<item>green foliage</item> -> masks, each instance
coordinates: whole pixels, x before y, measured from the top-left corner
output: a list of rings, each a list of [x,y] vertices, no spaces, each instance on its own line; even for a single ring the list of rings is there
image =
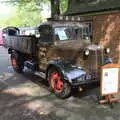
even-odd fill
[[[41,21],[42,23],[43,18],[42,20],[41,13],[41,8],[37,6],[35,2],[33,1],[35,0],[31,0],[27,2],[23,2],[26,0],[21,0],[19,5],[18,3],[16,9],[16,14],[9,19],[6,23],[6,24],[10,26],[24,27],[28,27],[37,26],[35,25],[40,24]]]
[[[13,0],[8,1],[17,8],[16,9],[15,16],[14,14],[11,18],[10,16],[10,19],[5,23],[10,26],[25,27],[30,27],[35,26],[41,22],[43,21],[43,19],[41,15],[41,12],[43,8],[43,4],[46,5],[44,4],[49,4],[50,2],[50,0],[15,0],[17,1]],[[68,0],[60,0],[60,9],[62,14],[67,10]]]
[[[5,21],[0,19],[0,27],[2,27],[6,26],[6,25]]]
[[[62,15],[65,11],[66,13],[66,11],[68,7],[68,0],[61,0],[60,3],[60,8]]]

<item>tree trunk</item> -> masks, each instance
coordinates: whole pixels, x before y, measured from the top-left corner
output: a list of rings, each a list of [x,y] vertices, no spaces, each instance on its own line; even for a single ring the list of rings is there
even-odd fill
[[[56,15],[60,15],[60,0],[51,0],[51,17],[54,17]]]

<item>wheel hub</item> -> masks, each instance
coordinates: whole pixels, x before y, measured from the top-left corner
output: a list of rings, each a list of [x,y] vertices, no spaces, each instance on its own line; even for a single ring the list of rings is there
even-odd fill
[[[57,72],[53,72],[51,75],[51,81],[50,79],[51,83],[51,87],[57,92],[61,92],[63,90],[63,86],[64,84],[62,80],[61,81],[61,77]]]

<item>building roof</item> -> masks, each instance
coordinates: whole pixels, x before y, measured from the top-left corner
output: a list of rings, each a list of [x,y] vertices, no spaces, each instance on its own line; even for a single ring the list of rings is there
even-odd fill
[[[64,14],[67,15],[74,15],[81,14],[90,13],[107,11],[120,10],[120,0],[69,0],[68,7],[68,9],[66,13]]]

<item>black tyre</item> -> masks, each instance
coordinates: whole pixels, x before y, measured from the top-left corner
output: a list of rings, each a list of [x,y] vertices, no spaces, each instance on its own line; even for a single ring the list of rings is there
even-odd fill
[[[21,73],[24,67],[24,61],[22,55],[19,53],[14,52],[14,53],[11,54],[11,63],[14,70],[15,71],[19,73]]]
[[[47,76],[48,81],[51,91],[53,91],[57,97],[61,98],[62,99],[69,97],[71,93],[71,85],[70,87],[69,83],[66,82],[63,78],[62,74],[55,68],[51,68],[50,70],[49,68],[48,74],[48,78]]]

